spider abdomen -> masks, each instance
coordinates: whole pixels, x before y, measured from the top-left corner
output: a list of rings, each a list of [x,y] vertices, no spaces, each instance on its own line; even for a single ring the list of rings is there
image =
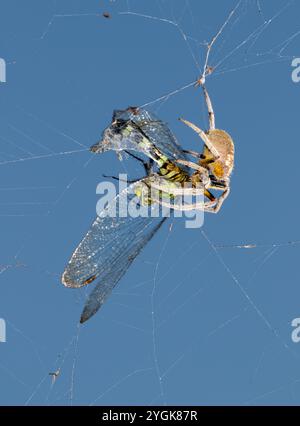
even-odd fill
[[[230,135],[226,131],[219,129],[213,129],[206,132],[210,140],[219,153],[219,158],[215,160],[209,150],[205,147],[204,151],[205,161],[209,160],[209,167],[214,175],[219,178],[226,178],[230,177],[233,169],[234,163],[234,143]]]

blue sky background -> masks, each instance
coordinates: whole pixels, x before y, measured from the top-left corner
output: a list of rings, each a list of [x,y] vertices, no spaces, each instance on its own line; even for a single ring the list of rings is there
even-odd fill
[[[60,276],[68,259],[95,216],[96,186],[105,174],[129,171],[133,177],[141,172],[137,164],[119,163],[113,152],[98,157],[83,149],[95,143],[111,119],[113,109],[146,104],[195,80],[200,74],[194,59],[203,67],[206,41],[210,41],[238,1],[175,0],[155,1],[17,1],[0,0],[0,56],[7,61],[7,82],[0,84],[0,285],[0,315],[7,323],[7,343],[0,343],[0,401],[1,405],[46,404],[198,404],[300,404],[300,346],[291,340],[291,320],[300,316],[299,291],[299,244],[278,244],[299,240],[299,105],[300,85],[291,81],[291,57],[300,57],[299,1],[242,1],[211,53],[209,64],[218,67],[206,82],[216,113],[217,126],[230,132],[236,144],[236,160],[231,193],[218,216],[206,216],[203,229],[185,229],[183,221],[177,220],[163,227],[132,266],[102,310],[82,327],[78,323],[86,292],[63,288]],[[198,137],[176,120],[181,115],[206,129],[207,119],[201,91],[191,87],[147,106],[167,123],[185,148],[201,149]],[[214,247],[255,242],[263,246],[251,249]],[[58,368],[61,374],[52,387],[50,373]],[[152,320],[151,295],[154,283],[154,333]],[[170,20],[178,25],[140,16],[141,14]],[[111,20],[101,16],[108,10]],[[119,14],[132,11],[139,15]]]

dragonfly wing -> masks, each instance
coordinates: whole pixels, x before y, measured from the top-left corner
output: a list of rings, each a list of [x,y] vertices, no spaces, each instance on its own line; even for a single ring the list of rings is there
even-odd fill
[[[68,263],[62,276],[62,282],[66,287],[78,288],[88,284],[106,275],[107,271],[111,271],[117,263],[122,253],[130,253],[135,249],[137,241],[149,232],[148,230],[163,219],[154,211],[158,206],[149,206],[145,215],[130,215],[127,208],[132,202],[138,203],[139,199],[133,191],[142,180],[125,189],[108,203],[106,207],[100,212],[87,233],[73,253]]]
[[[144,109],[140,109],[138,114],[131,114],[131,120],[139,126],[143,132],[151,141],[169,160],[180,159],[185,159],[185,154],[182,149],[180,145],[166,123],[161,120],[154,114]]]
[[[82,323],[89,318],[99,309],[120,279],[125,273],[132,262],[166,219],[160,216],[157,205],[145,207],[147,215],[129,215],[126,206],[134,202],[134,206],[138,206],[138,197],[134,194],[134,190],[143,180],[131,185],[110,201],[97,217],[89,230],[72,255],[62,276],[62,282],[66,287],[78,288],[96,281],[97,285],[88,298],[81,319]]]
[[[90,148],[91,151],[97,153],[101,153],[106,151],[113,150],[118,152],[126,150],[139,152],[154,160],[157,158],[155,147],[151,141],[143,134],[139,128],[129,121],[123,122],[123,121],[112,125],[105,129],[101,140]]]
[[[162,218],[155,226],[150,226],[150,223],[144,225],[144,229],[139,233],[134,241],[120,254],[118,259],[102,277],[88,297],[79,322],[83,323],[96,313],[104,303],[116,285],[125,273],[138,254],[154,235],[166,218]]]
[[[99,142],[91,147],[91,151],[100,153],[109,150],[121,151],[124,150],[133,150],[144,154],[152,159],[157,160],[157,151],[163,156],[170,160],[183,159],[187,159],[185,154],[167,125],[153,114],[144,109],[132,108],[125,110],[120,110],[114,111],[112,123],[109,127],[104,130],[102,138]]]

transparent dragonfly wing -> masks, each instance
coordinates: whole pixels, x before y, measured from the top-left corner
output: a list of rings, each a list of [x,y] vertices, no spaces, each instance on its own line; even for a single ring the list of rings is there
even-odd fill
[[[128,205],[136,206],[138,199],[134,192],[136,184],[132,184],[109,202],[96,218],[88,232],[75,250],[68,263],[62,276],[62,282],[66,287],[78,288],[97,281],[96,289],[90,295],[85,308],[84,321],[99,309],[104,301],[135,258],[159,228],[165,219],[154,212],[157,207],[148,206],[147,216],[135,216],[125,215]]]
[[[133,108],[122,111],[114,111],[114,118],[117,119],[130,120],[136,124],[151,141],[168,159],[184,159],[185,155],[175,137],[166,123],[161,120],[154,114],[144,109],[131,109]]]
[[[109,296],[116,285],[125,273],[131,264],[144,247],[151,239],[160,227],[166,218],[161,218],[157,224],[157,222],[147,225],[145,224],[143,228],[136,237],[134,241],[127,247],[125,251],[121,252],[119,257],[109,270],[102,276],[88,297],[81,315],[80,322],[83,323],[96,313],[101,307]]]
[[[113,115],[112,124],[103,131],[102,139],[90,149],[95,152],[103,152],[109,150],[121,151],[126,150],[133,150],[144,154],[156,161],[158,156],[163,156],[170,160],[183,159],[187,159],[185,154],[167,125],[152,113],[144,109],[134,108],[129,108],[126,110],[116,110]]]

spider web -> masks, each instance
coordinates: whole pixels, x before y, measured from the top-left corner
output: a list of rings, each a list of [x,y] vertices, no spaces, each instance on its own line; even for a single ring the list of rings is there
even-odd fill
[[[291,60],[297,56],[300,30],[297,20],[299,5],[294,1],[265,2],[253,0],[220,2],[159,0],[154,1],[109,1],[47,1],[42,6],[32,2],[21,5],[22,23],[7,3],[2,30],[7,41],[2,48],[7,60],[7,83],[2,86],[1,108],[4,119],[0,124],[1,222],[0,263],[1,315],[7,323],[7,342],[0,345],[1,404],[124,404],[300,404],[299,348],[291,339],[291,320],[299,316],[297,267],[299,238],[296,228],[299,204],[289,183],[298,181],[297,153],[297,86],[291,82]],[[205,74],[209,66],[214,69],[205,79],[216,113],[217,126],[229,131],[236,143],[237,155],[231,193],[220,214],[206,217],[204,229],[186,230],[183,222],[176,220],[165,225],[132,266],[102,310],[83,327],[77,324],[88,289],[68,291],[60,284],[60,275],[73,249],[87,230],[95,214],[95,189],[103,174],[116,174],[120,171],[140,176],[140,166],[133,162],[119,162],[115,155],[92,156],[88,151],[110,119],[113,109],[135,104],[148,108],[167,121],[183,147],[195,150],[200,141],[176,120],[180,115],[206,129],[207,115],[201,92],[194,88],[196,80]],[[282,170],[283,143],[289,144],[284,156],[289,159],[289,170]],[[103,18],[103,12],[109,12],[111,18]]]

